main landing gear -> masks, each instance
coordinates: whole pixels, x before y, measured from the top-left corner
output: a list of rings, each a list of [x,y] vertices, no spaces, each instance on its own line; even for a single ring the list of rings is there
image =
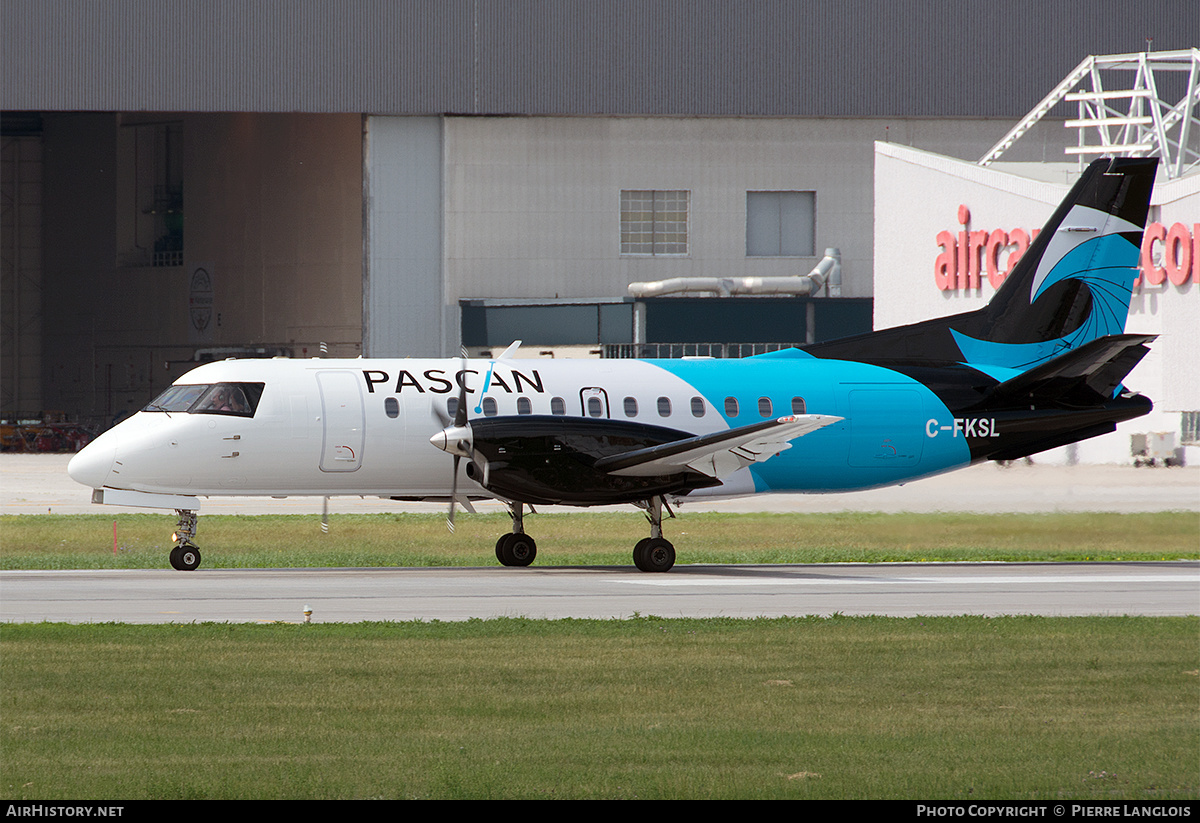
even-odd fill
[[[513,532],[501,536],[496,543],[495,551],[497,559],[502,565],[519,567],[531,565],[536,556],[536,543],[533,538],[524,533],[523,524],[523,503],[515,502],[510,511],[513,523]]]
[[[179,517],[176,532],[171,536],[176,546],[170,551],[169,559],[172,567],[177,570],[184,571],[193,571],[201,564],[201,556],[199,550],[191,541],[195,535],[197,527],[197,511],[177,509],[176,512]]]
[[[634,564],[640,570],[646,572],[665,572],[673,567],[676,557],[674,546],[662,536],[662,513],[665,506],[670,517],[675,517],[663,497],[657,496],[641,504],[646,510],[651,529],[651,536],[638,541],[633,551]],[[536,541],[524,532],[523,523],[524,504],[516,501],[510,510],[513,523],[513,531],[500,537],[496,544],[495,551],[497,559],[504,566],[521,567],[530,565],[536,557]]]
[[[646,572],[666,572],[674,565],[676,556],[673,544],[662,537],[662,510],[666,503],[663,497],[657,496],[650,499],[645,505],[647,515],[651,528],[651,537],[641,539],[635,546],[633,553],[634,564],[640,570]],[[668,514],[674,518],[669,506],[667,507]]]

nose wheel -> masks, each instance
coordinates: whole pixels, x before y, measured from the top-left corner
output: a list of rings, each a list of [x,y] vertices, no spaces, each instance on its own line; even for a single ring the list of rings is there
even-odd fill
[[[189,544],[185,544],[172,549],[169,556],[170,562],[174,569],[182,571],[192,571],[199,567],[201,560],[201,554],[196,546]]]
[[[197,512],[192,510],[177,510],[178,520],[176,531],[172,536],[175,546],[171,551],[169,556],[170,564],[174,569],[182,571],[192,571],[199,567],[201,560],[199,549],[191,542],[196,533],[197,525]]]

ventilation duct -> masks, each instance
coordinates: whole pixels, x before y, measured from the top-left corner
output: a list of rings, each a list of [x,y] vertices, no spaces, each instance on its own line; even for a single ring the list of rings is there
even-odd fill
[[[817,295],[824,287],[826,296],[841,296],[841,273],[840,250],[836,248],[827,248],[821,261],[806,275],[770,277],[745,277],[727,278],[705,277],[681,277],[658,281],[630,283],[628,287],[629,294],[636,298],[656,297],[674,294],[713,294],[723,297],[738,295]]]

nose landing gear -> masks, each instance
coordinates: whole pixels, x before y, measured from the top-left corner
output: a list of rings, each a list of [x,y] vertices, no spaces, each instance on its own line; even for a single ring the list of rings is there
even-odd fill
[[[176,512],[179,518],[176,531],[172,536],[175,546],[171,551],[169,556],[170,564],[174,569],[182,571],[193,571],[201,564],[201,555],[198,548],[191,542],[196,533],[197,525],[197,511],[177,509]]]

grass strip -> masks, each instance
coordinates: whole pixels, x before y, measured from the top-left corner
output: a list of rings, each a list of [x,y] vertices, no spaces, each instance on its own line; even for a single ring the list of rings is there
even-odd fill
[[[1126,514],[1094,513],[1032,514],[775,514],[687,513],[666,523],[665,532],[677,547],[679,563],[817,563],[830,562],[1159,560],[1200,558],[1200,516],[1192,511]],[[495,564],[494,540],[512,527],[503,514],[460,516],[455,534],[448,534],[441,514],[393,514],[334,515],[328,535],[322,532],[318,515],[202,516],[198,538],[206,568],[286,567],[475,566]],[[90,568],[164,568],[175,518],[166,514],[123,514],[119,515],[12,515],[0,517],[0,569]],[[538,565],[629,565],[633,542],[648,531],[637,513],[580,512],[539,514],[526,519],[527,530],[538,540]],[[112,551],[115,522],[117,551]]]
[[[1192,799],[1200,793],[1200,618],[851,618],[847,617],[754,620],[637,618],[617,621],[504,619],[448,623],[123,625],[8,624],[1,627],[3,794],[10,799],[265,798],[645,798]]]

